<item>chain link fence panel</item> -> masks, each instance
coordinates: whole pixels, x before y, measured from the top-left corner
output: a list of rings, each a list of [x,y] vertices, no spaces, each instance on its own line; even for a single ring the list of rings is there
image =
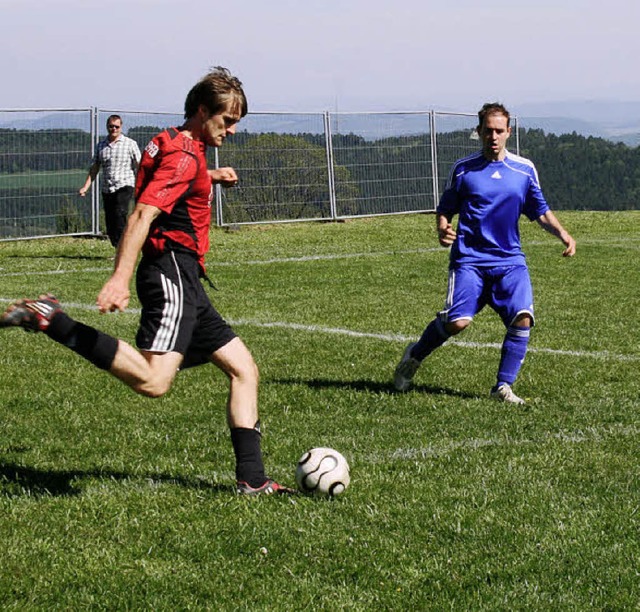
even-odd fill
[[[217,190],[221,199],[219,210],[219,223],[223,225],[249,223],[320,220],[332,218],[331,202],[332,198],[325,118],[322,113],[299,114],[287,113],[250,113],[239,125],[239,130],[218,152],[220,166],[232,166],[239,176],[239,186],[233,189]]]
[[[218,225],[340,219],[354,217],[434,211],[454,161],[478,150],[480,145],[475,129],[478,115],[428,111],[365,113],[250,113],[221,149],[208,149],[209,167],[232,166],[241,180],[235,189],[216,188],[215,218]],[[100,235],[104,225],[100,202],[100,173],[93,185],[91,198],[81,198],[77,191],[83,184],[98,141],[106,137],[106,118],[115,113],[123,119],[123,133],[136,141],[142,151],[153,136],[169,126],[179,127],[183,122],[182,114],[167,112],[91,109],[0,110],[0,240],[61,235]],[[515,149],[519,150],[518,131],[515,127]]]
[[[330,121],[337,217],[352,217],[402,213],[431,211],[435,208],[433,196],[433,154],[431,144],[431,112],[415,113],[330,113]]]
[[[89,164],[87,156],[91,148],[92,134],[92,109],[59,109],[13,110],[0,110],[0,240],[48,236],[94,234],[95,224],[91,198],[81,198],[77,191],[85,180]]]

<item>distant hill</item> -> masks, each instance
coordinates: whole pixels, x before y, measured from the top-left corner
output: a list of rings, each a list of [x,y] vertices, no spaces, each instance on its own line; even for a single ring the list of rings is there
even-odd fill
[[[22,130],[46,130],[75,129],[90,132],[91,119],[90,110],[83,111],[68,111],[62,112],[58,111],[24,112],[0,112],[0,128]],[[151,126],[164,127],[170,125],[175,125],[182,120],[182,114],[156,113],[135,113],[121,111],[124,123],[125,133],[131,128],[138,126]],[[99,127],[101,133],[107,131],[103,122]],[[105,113],[101,113],[100,118],[106,119]]]
[[[522,104],[512,110],[518,116],[525,127],[533,127],[542,129],[549,133],[561,134],[574,132],[586,136],[596,136],[633,146],[640,146],[640,102],[626,101],[589,100],[585,101],[559,101],[555,102]]]
[[[640,102],[592,100],[588,101],[562,101],[543,103],[527,103],[511,108],[512,113],[517,116],[522,127],[541,129],[547,133],[560,135],[576,133],[583,136],[601,137],[616,142],[622,142],[633,147],[640,145]],[[334,132],[355,133],[369,139],[375,139],[392,135],[395,131],[403,133],[423,133],[427,127],[424,114],[393,114],[390,110],[381,121],[374,120],[364,111],[332,115]],[[89,130],[89,110],[68,112],[28,112],[22,113],[0,112],[0,128],[37,130],[72,129]],[[252,113],[243,121],[242,129],[252,132],[301,133],[317,133],[323,129],[322,121],[302,112],[297,113],[284,111],[280,113]],[[163,127],[174,125],[181,120],[181,114],[155,113],[122,113],[126,130],[139,125]],[[437,128],[442,131],[451,131],[474,125],[476,112],[469,111],[471,117],[455,116],[438,118]],[[315,117],[322,117],[319,111]]]

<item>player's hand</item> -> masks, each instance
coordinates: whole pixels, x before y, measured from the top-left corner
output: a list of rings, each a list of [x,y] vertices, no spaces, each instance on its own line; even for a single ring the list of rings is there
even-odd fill
[[[235,171],[232,167],[223,167],[221,168],[208,170],[208,173],[214,184],[220,184],[226,188],[235,186],[238,182],[238,177]]]
[[[88,189],[84,188],[85,187],[79,189],[79,192],[78,192],[81,197],[85,197],[87,190]]]
[[[576,254],[576,243],[572,236],[567,233],[563,241],[566,247],[562,254],[564,258],[565,257],[570,257]]]
[[[438,236],[441,246],[448,247],[452,245],[456,238],[456,232],[453,228],[451,224],[447,224],[446,226],[438,228]]]
[[[98,296],[96,302],[98,308],[101,313],[113,312],[117,310],[123,312],[129,304],[130,294],[128,283],[124,283],[117,278],[112,276],[105,284]]]

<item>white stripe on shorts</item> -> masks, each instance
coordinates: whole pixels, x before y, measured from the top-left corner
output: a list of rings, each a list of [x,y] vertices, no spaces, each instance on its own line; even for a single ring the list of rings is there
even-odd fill
[[[169,352],[174,349],[183,312],[183,289],[180,271],[174,256],[172,252],[172,259],[177,271],[178,285],[172,281],[163,274],[160,275],[165,301],[162,318],[161,322],[153,343],[149,351],[156,352]]]
[[[445,308],[446,312],[452,307],[453,303],[453,297],[455,289],[455,270],[450,269],[449,273],[447,293]]]

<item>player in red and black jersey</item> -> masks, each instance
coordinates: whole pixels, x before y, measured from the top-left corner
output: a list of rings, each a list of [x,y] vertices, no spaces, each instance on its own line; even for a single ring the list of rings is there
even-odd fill
[[[136,180],[136,201],[151,205],[160,210],[160,214],[152,223],[142,252],[149,255],[157,255],[169,249],[197,253],[200,265],[204,270],[204,256],[209,247],[209,234],[213,188],[212,177],[208,174],[205,155],[206,145],[204,141],[194,139],[183,130],[171,128],[155,136],[145,148]],[[227,168],[227,185],[235,184],[236,178],[232,169]],[[231,134],[235,130],[234,117],[231,113],[228,120]]]
[[[144,150],[136,181],[136,203],[118,248],[114,271],[98,295],[97,304],[101,312],[124,311],[129,303],[131,281],[135,272],[137,293],[142,306],[141,320],[136,339],[138,350],[124,342],[74,320],[65,313],[52,295],[14,303],[0,319],[0,326],[20,326],[33,331],[41,331],[112,374],[142,395],[159,398],[169,390],[179,369],[212,362],[228,376],[230,383],[227,414],[236,461],[237,492],[250,495],[290,491],[265,475],[261,451],[257,401],[258,369],[249,350],[214,308],[202,286],[201,279],[205,274],[204,257],[208,250],[213,185],[233,186],[238,182],[234,168],[206,169],[206,146],[220,147],[228,136],[235,133],[237,123],[249,111],[241,82],[224,68],[215,68],[190,90],[185,102],[185,123],[181,127],[168,129],[152,139]]]

